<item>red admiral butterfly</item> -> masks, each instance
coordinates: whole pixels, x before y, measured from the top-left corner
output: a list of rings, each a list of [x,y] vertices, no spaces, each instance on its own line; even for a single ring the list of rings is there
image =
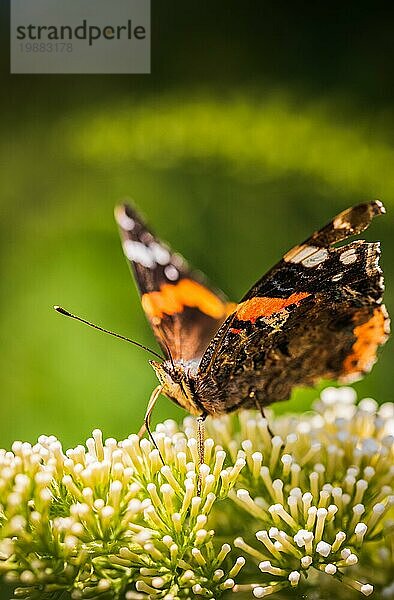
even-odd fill
[[[371,369],[375,361],[378,347],[386,341],[389,331],[389,317],[382,303],[383,279],[378,263],[380,251],[379,244],[357,240],[342,246],[334,245],[364,231],[375,216],[386,212],[380,200],[361,204],[342,212],[327,225],[285,254],[281,260],[251,288],[238,304],[230,303],[222,292],[213,289],[199,272],[192,271],[182,256],[173,252],[149,230],[136,210],[125,204],[116,208],[115,216],[120,229],[124,253],[132,269],[141,294],[142,306],[165,357],[153,352],[161,361],[150,361],[160,383],[151,396],[145,419],[145,425],[149,433],[150,416],[157,397],[162,393],[192,414],[199,415],[202,421],[207,415],[217,416],[243,408],[257,408],[263,413],[265,405],[288,399],[294,386],[311,386],[323,378],[349,382],[358,379]],[[59,311],[72,316],[63,309],[56,307]]]

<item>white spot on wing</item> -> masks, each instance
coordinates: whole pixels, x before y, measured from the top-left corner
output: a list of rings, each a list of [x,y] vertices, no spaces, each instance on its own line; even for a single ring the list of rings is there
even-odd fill
[[[299,263],[320,249],[314,246],[307,246],[305,247],[301,247],[299,251],[294,254],[295,255],[291,257],[290,262],[297,263]]]
[[[351,247],[351,249],[345,251],[341,253],[340,257],[339,257],[341,262],[346,265],[352,264],[353,263],[357,261],[357,254],[355,249]]]
[[[336,229],[347,229],[351,232],[352,228],[351,224],[347,219],[344,214],[341,214],[333,220],[333,228]],[[346,216],[348,212],[349,211],[345,211]]]
[[[135,225],[135,220],[130,217],[126,214],[123,208],[120,208],[120,209],[116,211],[116,218],[117,222],[121,228],[127,231],[131,231],[134,229]]]
[[[343,277],[343,273],[339,273],[335,275],[331,278],[332,283],[333,282],[337,282],[338,281]]]
[[[153,258],[158,264],[162,265],[166,265],[170,262],[171,256],[169,251],[163,246],[155,242],[153,242],[148,246],[152,254]]]
[[[311,245],[305,246],[301,245],[301,246],[295,248],[290,251],[284,256],[284,260],[289,261],[296,264],[302,263],[303,266],[308,267],[314,267],[325,261],[329,255],[327,249]]]
[[[153,254],[149,248],[140,242],[129,240],[125,240],[123,243],[123,249],[125,254],[128,259],[141,265],[147,268],[154,268],[156,265]]]
[[[326,248],[321,248],[303,260],[302,261],[302,265],[308,268],[315,267],[322,263],[328,258],[329,254]]]
[[[165,267],[164,272],[165,276],[171,281],[176,281],[179,277],[179,273],[175,266],[174,266],[170,264]]]

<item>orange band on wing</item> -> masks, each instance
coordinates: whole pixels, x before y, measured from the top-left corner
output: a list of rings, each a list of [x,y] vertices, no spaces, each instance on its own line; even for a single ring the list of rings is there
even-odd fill
[[[223,318],[232,312],[235,306],[231,303],[225,303],[211,291],[197,282],[186,278],[181,280],[176,284],[163,284],[158,291],[143,294],[142,299],[142,306],[149,318],[162,318],[165,314],[170,315],[183,312],[184,307],[190,307],[198,309],[205,314],[215,319],[219,319]]]
[[[372,317],[366,322],[354,328],[354,333],[356,340],[352,348],[352,352],[345,360],[343,364],[345,376],[354,373],[362,373],[370,370],[376,359],[377,348],[386,341],[388,333],[387,329],[388,325],[387,316],[382,306],[374,309]]]
[[[237,319],[245,321],[250,321],[254,324],[259,317],[268,317],[276,313],[293,304],[297,304],[302,300],[311,294],[304,292],[299,293],[293,293],[290,297],[286,298],[259,297],[255,297],[239,304],[236,314]]]

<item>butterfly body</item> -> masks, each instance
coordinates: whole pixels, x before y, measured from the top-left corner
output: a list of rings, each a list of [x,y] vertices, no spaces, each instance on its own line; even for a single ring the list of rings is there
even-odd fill
[[[315,384],[323,378],[347,382],[355,380],[370,370],[376,359],[377,349],[386,341],[389,331],[388,315],[382,303],[383,279],[379,263],[379,244],[357,240],[342,246],[338,244],[366,229],[373,217],[385,212],[381,202],[374,201],[356,206],[343,212],[301,244],[287,252],[281,260],[248,291],[238,304],[228,302],[223,293],[212,288],[201,273],[193,271],[179,254],[173,252],[149,230],[137,212],[128,205],[119,206],[115,213],[121,234],[123,249],[139,288],[143,308],[165,356],[164,362],[150,361],[160,382],[162,393],[193,414],[214,416],[228,413],[241,408],[257,408],[262,410],[271,403],[287,399],[295,387]]]

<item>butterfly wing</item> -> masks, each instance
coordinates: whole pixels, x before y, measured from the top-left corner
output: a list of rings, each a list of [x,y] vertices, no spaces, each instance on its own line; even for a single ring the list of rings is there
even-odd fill
[[[341,213],[326,226],[287,253],[280,262],[256,283],[226,320],[207,349],[199,366],[197,394],[209,413],[218,414],[244,407],[261,407],[276,401],[287,399],[295,385],[314,385],[321,377],[351,382],[371,369],[376,357],[377,348],[386,341],[389,330],[389,322],[386,310],[382,305],[383,279],[378,263],[380,251],[379,244],[358,240],[341,247],[331,246],[365,230],[374,216],[385,212],[382,202],[376,201],[359,205]]]
[[[212,289],[207,283],[203,275],[190,269],[184,258],[179,254],[174,252],[148,229],[141,217],[131,206],[126,204],[116,207],[115,217],[119,227],[124,253],[134,274],[141,296],[142,306],[161,347],[168,358],[170,354],[174,360],[199,360],[214,335],[234,306],[228,303],[223,293]]]

